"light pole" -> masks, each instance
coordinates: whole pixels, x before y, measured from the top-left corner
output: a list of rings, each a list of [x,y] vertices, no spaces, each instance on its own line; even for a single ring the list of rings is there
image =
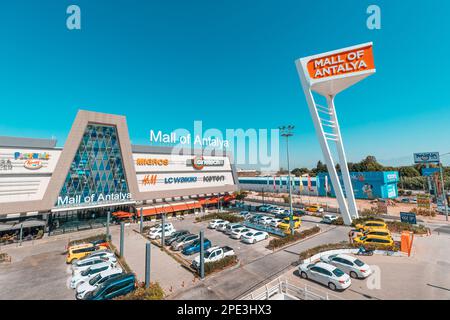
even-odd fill
[[[293,136],[293,131],[295,127],[291,125],[287,125],[289,126],[283,126],[279,128],[282,136],[286,138],[287,163],[288,177],[288,187],[289,197],[290,219],[290,227],[291,235],[294,235],[294,227],[293,214],[292,199],[292,195],[290,173],[289,149],[289,137]]]
[[[443,203],[446,217],[446,221],[448,221],[448,206],[447,195],[445,189],[445,183],[443,175],[443,166],[441,160],[439,163],[440,171],[440,175],[442,187]],[[448,155],[450,155],[450,152],[443,154],[440,157]]]

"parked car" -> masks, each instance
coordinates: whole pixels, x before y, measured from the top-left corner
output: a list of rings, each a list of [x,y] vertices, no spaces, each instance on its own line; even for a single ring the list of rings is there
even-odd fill
[[[314,204],[315,205],[310,205],[306,207],[306,211],[313,212],[323,212],[324,210],[320,205]]]
[[[149,229],[149,232],[151,232],[156,229],[161,229],[162,225],[163,224],[157,224],[153,226]],[[173,228],[174,230],[174,227],[172,223],[168,222],[166,222],[165,225],[166,228]]]
[[[199,235],[197,234],[193,234],[191,235],[187,235],[172,243],[171,248],[176,251],[179,250],[183,250],[184,246],[187,246],[198,239],[199,239]]]
[[[98,246],[109,247],[109,243],[104,239],[97,239],[99,240],[94,240],[89,242],[95,246]]]
[[[75,271],[80,269],[81,268],[85,268],[98,263],[103,262],[110,262],[114,264],[118,263],[117,262],[117,258],[113,255],[108,255],[110,256],[95,256],[78,260],[72,263],[72,270]]]
[[[113,269],[115,266],[108,262],[103,262],[90,266],[84,270],[74,273],[71,279],[70,286],[72,289],[76,288],[79,283],[86,281],[93,277],[99,273],[110,269]]]
[[[392,239],[392,236],[389,230],[388,229],[380,228],[371,228],[363,232],[362,233],[363,236],[373,235],[376,236],[380,236],[390,238]]]
[[[290,230],[290,217],[286,217],[288,218],[284,218],[282,222],[278,225],[278,229],[279,228],[286,231],[286,230]],[[301,221],[300,217],[298,217],[294,216],[293,219],[294,225],[294,229],[296,229],[300,227],[301,225]]]
[[[103,258],[94,258],[79,264],[79,266],[74,264],[72,266],[72,274],[76,274],[81,272],[89,268],[98,264],[107,263],[112,264],[110,265],[115,266],[117,263],[117,259],[113,259],[115,260],[113,261]]]
[[[267,216],[263,216],[258,219],[258,223],[264,225],[269,225],[272,221],[272,217]]]
[[[301,264],[299,267],[299,271],[301,278],[305,279],[309,279],[316,282],[320,283],[326,286],[330,289],[334,291],[339,290],[344,290],[351,286],[351,280],[350,276],[338,268],[330,264],[322,262],[307,264]]]
[[[288,211],[286,213],[286,211],[282,213],[280,213],[275,215],[275,218],[282,219],[289,217],[290,217],[290,215]]]
[[[272,218],[272,219],[269,225],[272,227],[276,227],[275,228],[279,226],[279,223],[280,225],[283,221],[282,219],[278,218]]]
[[[225,230],[225,233],[229,235],[233,232],[231,231],[233,231],[238,228],[244,227],[244,226],[238,223],[232,223],[228,224]]]
[[[115,257],[115,254],[109,249],[101,249],[103,250],[98,250],[91,253],[83,258],[78,260],[79,261],[90,258],[97,257],[102,258],[111,257]]]
[[[269,235],[267,232],[254,230],[246,233],[241,236],[242,241],[245,243],[255,244],[257,242],[268,239]]]
[[[182,253],[185,255],[192,255],[192,254],[200,252],[201,246],[200,239],[199,239],[197,240],[196,240],[190,244],[184,247]],[[210,248],[212,245],[211,241],[210,240],[205,238],[203,242],[203,247],[205,250]]]
[[[394,245],[394,241],[391,237],[387,237],[371,235],[366,235],[368,236],[363,236],[354,238],[354,242],[358,244],[369,245],[373,245],[383,247],[390,247]]]
[[[102,246],[96,246],[90,243],[86,244],[85,244],[73,246],[69,247],[67,256],[66,261],[66,263],[71,263],[77,260],[81,259],[94,252],[100,250],[105,250],[109,248]]]
[[[190,233],[190,232],[186,230],[180,230],[173,233],[169,236],[165,238],[165,245],[170,245],[178,239],[183,236],[191,234]]]
[[[260,207],[259,210],[261,212],[267,212],[272,209],[276,208],[276,206],[272,205],[264,205]]]
[[[160,239],[162,236],[162,232],[163,232],[162,228],[158,228],[149,232],[149,234],[148,234],[150,239]],[[175,230],[174,228],[169,226],[165,228],[164,233],[165,236],[169,236],[169,237],[174,233],[176,232],[176,228]]]
[[[278,214],[283,213],[287,210],[286,209],[278,207],[274,208],[268,211],[273,214]]]
[[[362,232],[371,228],[382,228],[387,229],[387,226],[385,222],[380,220],[369,220],[359,224],[356,224],[356,229]]]
[[[324,215],[321,221],[322,223],[331,224],[339,218],[335,215]]]
[[[323,262],[333,265],[348,274],[353,278],[365,278],[369,276],[372,272],[370,266],[365,263],[357,258],[344,254],[333,254],[331,255],[326,255],[321,257],[320,260]]]
[[[136,279],[134,274],[123,274],[113,278],[106,281],[100,285],[94,290],[88,293],[84,296],[84,300],[109,300],[114,298],[120,296],[127,294],[135,290],[136,286]]]
[[[228,256],[232,256],[236,254],[235,253],[234,251],[231,247],[225,246],[221,247],[215,246],[217,247],[212,247],[208,249],[204,252],[204,263],[216,262]],[[194,258],[192,265],[197,270],[200,266],[200,255],[199,255]]]
[[[293,211],[293,215],[296,216],[300,216],[298,217],[306,215],[306,212],[302,210],[298,209],[294,209]]]
[[[242,228],[237,228],[234,230],[232,232],[230,236],[231,238],[236,239],[240,239],[242,235],[248,232],[253,231],[255,231],[251,229],[246,227],[240,227]]]
[[[225,231],[228,224],[230,224],[230,222],[229,221],[225,221],[223,222],[218,224],[216,228],[217,231],[221,231],[223,232]]]
[[[120,268],[113,268],[101,272],[97,274],[93,277],[86,281],[84,281],[78,284],[76,288],[76,298],[79,299],[83,299],[86,294],[96,289],[99,285],[108,280],[123,273],[123,270]]]
[[[211,220],[208,225],[208,228],[213,229],[215,229],[216,228],[218,224],[225,222],[225,220],[221,219],[213,219],[215,220]]]

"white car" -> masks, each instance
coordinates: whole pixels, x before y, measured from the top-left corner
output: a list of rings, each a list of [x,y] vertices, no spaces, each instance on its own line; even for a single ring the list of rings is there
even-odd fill
[[[269,225],[272,222],[273,218],[268,216],[263,216],[258,219],[258,223],[265,225]]]
[[[216,228],[215,229],[215,230],[219,231],[223,231],[221,232],[225,231],[227,226],[230,222],[229,221],[225,221],[223,222],[218,224]]]
[[[100,284],[113,277],[122,274],[123,270],[120,268],[113,268],[101,272],[92,277],[87,281],[82,282],[77,285],[76,290],[76,298],[79,299],[83,299],[86,294],[96,289]]]
[[[230,235],[235,229],[245,227],[245,226],[238,223],[231,223],[227,225],[225,231],[226,234]]]
[[[162,236],[163,229],[162,228],[158,228],[149,232],[149,234],[148,234],[150,239],[160,239]],[[169,226],[170,227],[166,227],[164,231],[164,235],[168,237],[169,236],[176,232],[176,228],[175,230],[174,228]]]
[[[335,215],[324,215],[321,222],[323,223],[330,224],[334,221],[338,219],[339,218]]]
[[[272,219],[269,225],[272,227],[276,227],[275,228],[279,226],[279,224],[283,223],[283,220],[278,218],[272,218]]]
[[[71,269],[72,267],[72,274],[80,273],[81,272],[89,268],[98,264],[107,263],[109,263],[115,266],[117,264],[117,260],[115,257],[110,259],[97,257],[96,257],[85,260],[81,260],[76,262],[72,264]]]
[[[111,257],[115,257],[115,253],[108,249],[104,249],[102,250],[98,250],[91,253],[85,257],[79,260],[84,260],[90,258],[96,257],[103,258]]]
[[[156,229],[161,229],[162,225],[163,224],[157,224],[153,226],[149,229],[149,232],[151,232],[155,230]],[[169,222],[164,224],[166,228],[170,228],[174,229],[174,228],[173,224]]]
[[[216,227],[220,224],[224,223],[227,221],[220,219],[213,219],[215,220],[211,220],[208,225],[208,228],[212,229],[216,229]]]
[[[299,271],[301,278],[305,279],[309,279],[316,282],[320,283],[326,286],[330,289],[334,291],[339,290],[344,290],[351,286],[351,280],[350,276],[338,268],[332,265],[322,262],[306,264],[301,264],[299,267]]]
[[[277,207],[277,208],[271,210],[268,212],[275,214],[279,214],[284,213],[286,209]]]
[[[87,281],[99,273],[113,268],[116,267],[111,264],[112,263],[105,262],[98,264],[94,265],[87,269],[80,272],[75,273],[72,277],[71,279],[70,286],[74,290],[80,282],[81,283]]]
[[[204,254],[204,264],[218,261],[228,256],[236,255],[233,249],[227,246],[223,246],[225,247],[213,247],[206,250]],[[200,265],[200,254],[193,259],[192,266],[196,269],[198,269]]]
[[[90,266],[95,264],[99,262],[108,261],[112,263],[117,263],[117,259],[113,253],[112,254],[98,255],[93,256],[89,257],[89,256],[79,260],[74,261],[72,264],[72,270],[74,271],[82,267]]]
[[[255,231],[255,230],[245,227],[241,227],[243,228],[237,228],[234,230],[232,232],[230,236],[231,238],[236,239],[240,239],[243,234],[253,231]]]
[[[357,279],[358,278],[367,278],[372,272],[370,266],[358,259],[354,257],[348,255],[342,254],[333,254],[331,255],[326,255],[321,257],[320,260],[323,262],[333,265],[348,274],[353,278]]]
[[[255,244],[257,242],[268,239],[269,235],[267,232],[254,230],[246,233],[241,236],[242,241],[245,243]]]

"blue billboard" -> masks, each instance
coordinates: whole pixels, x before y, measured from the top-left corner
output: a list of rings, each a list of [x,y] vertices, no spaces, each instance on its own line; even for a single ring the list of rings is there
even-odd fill
[[[350,172],[353,190],[356,199],[377,199],[375,198],[390,199],[398,197],[398,191],[397,184],[399,180],[399,175],[397,171],[387,171],[383,172]],[[318,184],[320,196],[329,196],[334,197],[335,195],[328,173],[320,173],[318,176],[319,183]],[[328,190],[325,190],[325,176],[328,176]],[[340,181],[345,194],[345,188],[340,174],[339,177]]]

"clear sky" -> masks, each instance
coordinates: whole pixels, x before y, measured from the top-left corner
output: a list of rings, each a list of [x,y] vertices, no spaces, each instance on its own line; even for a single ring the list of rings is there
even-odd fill
[[[413,152],[430,151],[450,152],[450,88],[448,78],[450,71],[450,22],[450,0],[412,1],[395,0],[287,1],[249,0],[150,0],[57,0],[15,0],[2,3],[0,10],[0,69],[1,105],[0,135],[25,136],[45,138],[56,137],[62,146],[78,109],[82,109],[126,115],[133,143],[148,144],[150,129],[169,131],[178,128],[192,128],[194,120],[202,120],[204,128],[275,128],[283,124],[296,124],[296,132],[291,145],[293,166],[311,166],[322,157],[294,63],[297,58],[373,40],[377,74],[339,95],[335,101],[349,161],[358,161],[370,153],[387,165],[411,164]],[[82,14],[82,30],[70,31],[66,28],[66,8],[71,4],[79,4]],[[382,29],[373,31],[366,28],[366,10],[369,4],[378,4],[382,11]]]

